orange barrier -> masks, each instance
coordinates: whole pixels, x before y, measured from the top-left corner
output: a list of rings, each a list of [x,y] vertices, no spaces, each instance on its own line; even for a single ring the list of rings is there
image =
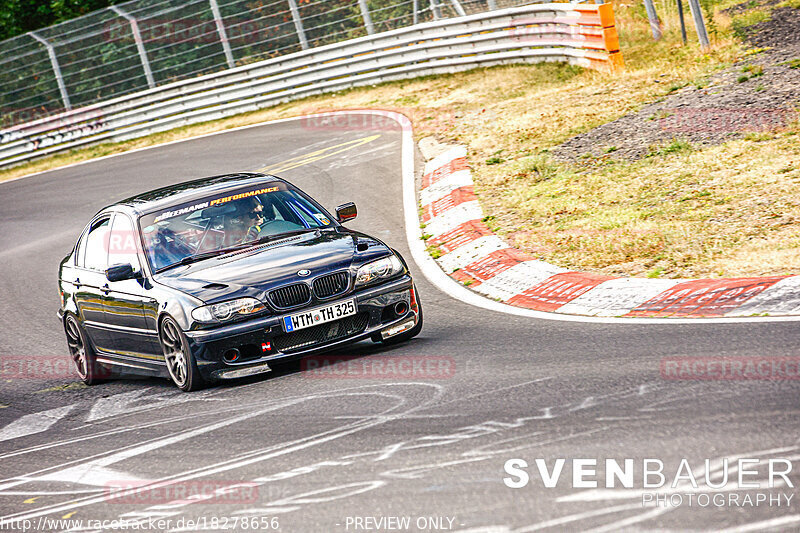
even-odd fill
[[[612,3],[605,3],[603,4],[588,4],[576,6],[575,10],[591,22],[586,25],[602,34],[603,49],[607,56],[603,59],[597,59],[596,61],[604,62],[611,71],[624,68],[624,62],[622,54],[620,50],[618,34],[615,25],[615,20]]]
[[[569,55],[576,60],[570,61],[580,65],[606,71],[616,71],[623,68],[624,64],[616,28],[612,4],[583,4],[571,5],[565,9],[565,4],[549,4],[556,9],[513,21],[513,31],[520,41],[527,41],[528,46],[563,46],[573,49]],[[548,4],[539,4],[543,8],[547,8]]]

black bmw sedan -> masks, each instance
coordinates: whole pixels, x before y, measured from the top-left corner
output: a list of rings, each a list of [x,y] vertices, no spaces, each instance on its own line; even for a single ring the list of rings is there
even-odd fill
[[[356,206],[350,203],[337,207],[335,218],[301,190],[277,177],[252,172],[200,179],[144,193],[104,208],[88,223],[70,254],[60,264],[61,317],[70,352],[82,380],[90,385],[113,373],[125,372],[169,377],[182,391],[196,390],[208,382],[266,372],[272,364],[369,338],[376,342],[393,343],[412,339],[422,328],[422,306],[403,257],[378,239],[344,228],[343,223],[356,217]]]

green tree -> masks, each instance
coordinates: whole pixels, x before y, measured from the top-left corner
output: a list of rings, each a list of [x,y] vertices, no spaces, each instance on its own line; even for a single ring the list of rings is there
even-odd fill
[[[0,0],[0,40],[9,38],[26,32],[32,31],[80,16],[95,10],[120,2],[113,0]]]

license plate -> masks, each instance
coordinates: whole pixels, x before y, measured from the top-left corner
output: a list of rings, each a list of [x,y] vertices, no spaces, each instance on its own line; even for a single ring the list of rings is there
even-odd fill
[[[350,300],[335,303],[308,311],[283,317],[284,331],[290,332],[320,324],[330,322],[356,313],[356,300]]]

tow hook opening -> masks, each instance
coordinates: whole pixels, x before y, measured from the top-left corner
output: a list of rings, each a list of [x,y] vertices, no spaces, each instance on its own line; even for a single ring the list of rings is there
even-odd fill
[[[386,339],[412,329],[416,324],[417,319],[415,314],[400,323],[381,330],[381,335],[382,339]]]
[[[238,360],[240,356],[239,350],[235,348],[227,350],[223,354],[223,359],[227,362],[234,362]]]

